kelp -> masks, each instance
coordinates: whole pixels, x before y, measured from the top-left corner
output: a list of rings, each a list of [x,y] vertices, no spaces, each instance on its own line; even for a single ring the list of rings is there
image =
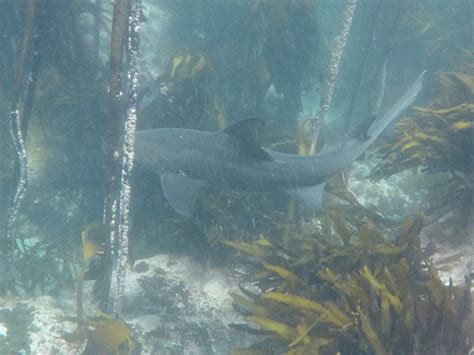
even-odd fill
[[[160,8],[168,15],[163,30],[165,34],[169,31],[174,39],[171,50],[173,54],[164,75],[175,74],[181,68],[183,72],[192,73],[192,68],[204,65],[199,80],[185,80],[186,86],[192,90],[195,85],[199,92],[199,97],[189,96],[191,106],[195,105],[199,113],[188,112],[194,118],[178,117],[179,123],[198,124],[207,116],[216,114],[212,110],[206,113],[206,107],[212,108],[214,101],[224,111],[229,113],[229,120],[237,120],[247,116],[274,116],[292,128],[296,127],[298,113],[302,107],[302,93],[315,78],[314,67],[318,41],[318,30],[315,13],[315,0],[274,2],[268,0],[245,2],[209,2],[201,0],[190,2],[159,0]],[[280,103],[267,107],[265,102],[267,93],[272,85],[278,94]],[[208,80],[207,69],[213,69],[213,81]],[[199,36],[189,35],[190,27]],[[281,134],[288,136],[287,130],[282,130]],[[228,17],[236,20],[229,22]],[[169,70],[175,67],[177,71]]]
[[[327,68],[327,73],[323,88],[323,91],[319,105],[319,108],[313,119],[313,127],[319,125],[321,121],[324,121],[325,115],[331,104],[339,72],[339,67],[344,49],[351,30],[353,16],[357,5],[357,0],[348,0],[345,4],[343,11],[341,15],[339,33],[334,39],[334,43],[330,55],[331,57],[330,62]],[[309,153],[314,154],[316,147],[317,137],[313,129],[313,141]]]
[[[96,316],[89,318],[61,317],[60,321],[66,321],[75,323],[79,326],[74,333],[64,334],[63,338],[70,342],[87,342],[82,355],[88,355],[102,354],[105,355],[130,355],[139,354],[142,346],[135,339],[132,330],[124,321],[115,318],[103,312],[98,312]]]
[[[441,72],[435,75],[437,91],[425,106],[415,107],[410,115],[402,118],[396,125],[397,135],[387,139],[377,147],[377,154],[380,159],[371,175],[374,180],[388,177],[409,169],[423,173],[427,182],[426,207],[431,215],[446,215],[451,212],[453,217],[446,223],[453,227],[458,238],[469,235],[469,223],[474,191],[474,72],[472,64],[472,52],[464,50],[460,60],[459,71]]]
[[[242,280],[242,296],[232,295],[235,304],[246,309],[246,320],[273,334],[275,348],[268,348],[275,351],[281,342],[287,344],[286,354],[332,354],[337,353],[378,354],[417,353],[424,354],[442,353],[463,354],[469,347],[465,340],[466,334],[462,327],[463,322],[474,317],[470,312],[472,280],[467,279],[465,286],[444,285],[440,280],[435,269],[420,247],[419,235],[426,219],[420,216],[416,218],[409,218],[402,223],[395,238],[388,239],[386,230],[370,221],[355,226],[344,218],[320,218],[320,230],[330,231],[333,236],[324,240],[317,233],[295,236],[292,243],[280,244],[273,242],[266,246],[266,257],[253,259],[258,264]],[[260,294],[249,294],[243,285],[252,284],[260,289]],[[225,243],[234,249],[242,250],[239,244]],[[297,261],[306,257],[304,267]],[[315,257],[306,258],[310,252]],[[257,242],[247,244],[257,246]],[[254,278],[260,272],[260,278]]]
[[[370,176],[374,179],[385,178],[408,169],[416,168],[428,176],[439,176],[438,181],[434,182],[430,189],[437,193],[428,195],[431,209],[435,210],[447,206],[460,212],[460,219],[466,221],[465,216],[472,201],[471,197],[474,193],[474,79],[474,71],[466,72],[443,72],[436,75],[436,80],[439,87],[438,92],[426,106],[415,107],[412,114],[401,119],[396,125],[397,133],[395,137],[386,141],[377,147],[377,155],[381,159]]]
[[[8,116],[10,135],[15,154],[15,162],[12,180],[12,193],[7,213],[7,222],[4,235],[0,237],[0,271],[0,295],[10,292],[16,293],[15,286],[16,242],[17,238],[15,227],[17,217],[21,203],[25,196],[28,179],[28,163],[25,143],[29,118],[31,111],[39,66],[38,56],[35,54],[37,45],[36,37],[37,7],[35,1],[31,0],[26,3],[25,18],[21,44],[17,54],[14,86],[11,95],[10,110]]]
[[[105,225],[101,223],[93,223],[86,226],[85,228],[81,233],[82,257],[79,258],[79,272],[76,283],[76,307],[77,317],[80,319],[83,315],[83,285],[87,271],[90,270],[91,261],[92,261],[94,257],[104,255],[104,250],[105,242],[107,238],[107,229]],[[107,285],[101,285],[102,288]]]
[[[123,95],[123,90],[126,82],[123,78],[123,73],[125,60],[124,55],[126,52],[126,37],[130,12],[130,2],[126,0],[120,0],[114,3],[110,43],[109,66],[110,71],[108,81],[107,114],[105,122],[105,145],[104,149],[105,153],[105,183],[104,222],[110,230],[110,241],[106,242],[105,259],[108,276],[104,279],[105,283],[101,296],[101,309],[106,310],[110,307],[109,302],[109,298],[113,264],[112,256],[115,249],[114,241],[119,232],[118,209],[120,190],[121,173],[120,160],[121,156],[117,152],[121,152],[121,145],[120,143],[123,133],[120,128],[124,121],[124,113],[122,108],[125,104],[127,95]]]
[[[85,280],[96,280],[94,286],[94,294],[98,300],[105,286],[103,281],[107,276],[107,272],[104,263],[104,250],[108,236],[108,229],[104,223],[91,223],[85,227],[81,234],[81,242],[80,257],[78,257],[79,270],[76,280],[76,307],[77,317],[72,317],[68,316],[60,317],[60,321],[68,321],[77,323],[78,327],[73,333],[63,335],[66,340],[72,342],[87,343],[82,354],[87,355],[98,354],[125,355],[138,354],[140,350],[140,344],[135,340],[130,327],[122,320],[100,311],[94,317],[85,317],[83,309],[83,286]]]
[[[454,230],[453,237],[462,239],[469,234],[469,215],[472,208],[472,197],[474,193],[474,72],[469,64],[473,60],[465,54],[459,71],[437,73],[434,78],[437,84],[437,91],[425,106],[415,107],[410,115],[402,118],[396,125],[396,135],[383,141],[377,148],[376,154],[380,159],[371,174],[371,179],[378,180],[408,170],[424,174],[426,193],[426,209],[432,218],[437,219],[441,216],[453,215],[444,224]]]
[[[226,110],[216,90],[217,71],[214,65],[206,52],[179,47],[175,49],[173,54],[168,57],[163,72],[144,89],[139,98],[146,126],[151,128],[160,127],[178,127],[208,130],[222,128],[228,124]]]
[[[248,314],[266,317],[268,317],[268,312],[266,308],[254,301],[255,299],[250,300],[236,293],[230,292],[229,294],[233,300],[233,306],[240,312],[244,314]]]
[[[288,340],[292,341],[296,338],[297,334],[296,328],[288,325],[282,322],[276,321],[270,318],[258,316],[250,316],[246,319],[251,322],[259,325],[263,328],[270,330],[275,333],[282,338]]]
[[[320,313],[324,313],[324,306],[316,302],[306,298],[300,296],[275,292],[268,292],[263,295],[263,299],[272,300],[290,305],[296,306],[297,308],[301,308],[311,310]]]
[[[87,345],[83,353],[84,355],[91,354],[104,354],[125,355],[137,353],[136,352],[137,347],[132,335],[131,329],[122,321],[111,317],[105,314],[101,314],[93,320],[93,331],[90,332],[87,339]]]
[[[263,248],[257,243],[251,243],[234,241],[222,240],[221,242],[226,245],[234,248],[244,253],[255,257],[258,259],[263,259],[267,254]]]
[[[460,21],[463,17],[472,13],[472,4],[468,2],[461,2],[458,7],[449,12],[442,6],[434,6],[429,2],[425,3],[421,2],[409,2],[404,4],[407,8],[402,17],[399,29],[394,35],[395,42],[404,45],[416,41],[418,44],[418,48],[430,66],[434,58],[436,58],[436,67],[449,67],[453,65],[454,54],[459,52],[462,47],[467,48],[472,48],[472,36],[468,35],[465,37],[459,34],[471,33],[471,26],[469,21]]]
[[[264,268],[276,274],[284,280],[294,286],[299,285],[304,285],[304,282],[294,273],[285,268],[278,265],[268,264],[270,263],[263,262],[262,265]]]

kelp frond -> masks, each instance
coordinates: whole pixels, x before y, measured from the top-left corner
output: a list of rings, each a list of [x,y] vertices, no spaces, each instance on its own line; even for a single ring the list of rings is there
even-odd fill
[[[436,192],[436,197],[432,194],[430,199],[432,209],[448,205],[465,212],[472,202],[470,198],[474,193],[474,71],[469,72],[445,72],[435,75],[439,86],[439,92],[428,105],[421,107],[415,107],[412,115],[402,118],[397,124],[397,136],[393,139],[385,142],[378,147],[378,155],[381,159],[372,175],[373,179],[385,178],[411,168],[418,168],[423,172],[432,176],[439,176],[439,180],[433,188]]]
[[[327,230],[342,231],[344,243],[336,240],[322,242],[313,237],[311,252],[314,258],[307,258],[303,268],[301,263],[295,262],[308,254],[308,244],[296,239],[291,246],[266,246],[266,257],[257,261],[260,266],[246,278],[263,293],[248,298],[244,296],[232,295],[235,304],[247,309],[250,315],[245,319],[271,333],[288,346],[286,354],[325,354],[342,353],[375,354],[412,353],[417,349],[421,349],[421,355],[444,352],[459,353],[467,349],[462,327],[463,321],[469,317],[471,280],[461,287],[446,286],[440,280],[430,261],[424,256],[420,247],[419,235],[424,223],[424,216],[408,219],[401,225],[396,240],[390,241],[386,239],[384,230],[369,221],[355,229],[342,218],[336,219],[336,229],[329,218],[325,220]],[[240,245],[226,244],[239,250]],[[262,273],[258,279],[253,276],[258,273]],[[258,245],[249,241],[249,245]]]

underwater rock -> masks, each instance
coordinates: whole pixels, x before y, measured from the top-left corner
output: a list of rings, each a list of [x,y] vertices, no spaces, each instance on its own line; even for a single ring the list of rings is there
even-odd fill
[[[240,316],[233,310],[228,292],[237,288],[235,279],[215,270],[204,272],[198,262],[189,258],[166,255],[159,255],[149,259],[137,261],[135,272],[129,272],[125,287],[123,320],[133,329],[134,341],[142,345],[142,354],[214,354],[229,353],[234,347],[249,345],[257,340],[226,325],[230,323],[238,323],[242,321]],[[45,296],[8,302],[0,297],[0,325],[7,329],[0,334],[0,354],[18,353],[23,350],[27,353],[38,354],[83,354],[86,345],[84,339],[77,339],[76,335],[79,322],[73,321],[76,316],[76,297],[74,288],[64,287],[56,297]],[[93,301],[93,281],[84,281],[84,316],[88,319],[94,315],[99,306]],[[21,332],[15,331],[8,322],[4,312],[11,314],[20,326]],[[22,335],[21,342],[12,342],[12,334],[16,337]],[[26,311],[16,312],[22,308]]]
[[[445,285],[453,284],[454,285],[460,285],[464,284],[466,276],[474,273],[474,215],[471,216],[465,226],[461,226],[453,213],[449,212],[425,228],[420,232],[421,246],[431,252],[431,258],[438,272],[439,277]]]
[[[65,304],[61,303],[49,296],[44,296],[26,300],[9,299],[5,298],[0,299],[0,318],[6,330],[5,336],[0,336],[0,354],[81,354],[81,345],[69,343],[61,337],[65,332],[74,330],[74,326],[60,322],[57,318],[64,315],[64,311]],[[69,311],[73,312],[73,308]]]
[[[9,354],[25,352],[29,349],[28,345],[29,331],[31,331],[32,309],[24,304],[18,303],[4,299],[0,299],[0,354]]]
[[[232,349],[243,343],[250,345],[256,339],[235,329],[229,328],[228,324],[241,321],[241,317],[232,309],[232,299],[228,292],[237,289],[237,279],[217,270],[203,271],[198,262],[186,256],[158,255],[151,258],[138,261],[137,265],[146,263],[148,270],[141,268],[140,273],[129,273],[126,285],[124,304],[124,315],[127,322],[141,335],[139,340],[145,350],[151,353],[164,354],[217,354],[230,353]]]
[[[407,193],[402,189],[409,174],[400,174],[392,176],[388,179],[380,180],[375,182],[368,178],[373,165],[372,161],[354,162],[350,171],[351,177],[349,181],[349,188],[354,194],[362,205],[367,207],[374,206],[381,212],[388,217],[398,219],[408,216],[412,213],[417,212],[417,208],[420,202]]]
[[[149,270],[149,266],[146,262],[142,261],[141,261],[137,263],[136,264],[134,267],[134,272],[140,273],[147,272]]]
[[[199,263],[186,256],[158,255],[151,258],[138,261],[137,265],[149,266],[140,268],[140,272],[129,272],[125,286],[123,313],[123,321],[133,330],[134,342],[141,345],[142,354],[224,354],[239,346],[247,346],[258,341],[258,337],[230,328],[228,324],[241,323],[243,318],[232,309],[232,299],[228,292],[237,290],[237,279],[217,270],[203,271]],[[78,339],[74,332],[80,322],[75,322],[75,298],[73,290],[65,290],[59,298],[44,296],[32,299],[7,303],[0,299],[0,314],[9,310],[26,309],[29,316],[21,327],[26,330],[24,340],[19,347],[12,349],[15,353],[23,349],[35,354],[82,354],[86,346],[85,339]],[[86,281],[84,285],[84,314],[89,317],[94,315],[94,309],[99,308],[92,303],[92,282]],[[9,324],[2,317],[2,322],[10,335]],[[0,349],[4,338],[0,335]]]

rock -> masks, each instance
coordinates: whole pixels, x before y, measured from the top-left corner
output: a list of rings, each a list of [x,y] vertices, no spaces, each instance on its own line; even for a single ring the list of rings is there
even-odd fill
[[[248,346],[260,339],[256,336],[250,335],[229,327],[228,323],[244,323],[243,319],[233,308],[229,291],[237,289],[237,279],[219,270],[203,271],[198,262],[186,256],[158,255],[151,258],[137,261],[136,266],[137,271],[127,273],[123,307],[123,319],[132,329],[135,339],[141,346],[143,354],[226,354],[239,347]],[[0,312],[8,312],[9,318],[21,323],[22,333],[15,336],[23,340],[8,348],[8,353],[17,353],[23,349],[34,354],[82,354],[86,345],[85,339],[71,335],[77,327],[77,322],[71,320],[76,316],[75,294],[73,290],[64,290],[59,299],[46,296],[31,299],[6,301],[0,298]],[[87,318],[92,318],[97,308],[92,302],[92,290],[93,282],[89,281],[84,283],[84,311]],[[0,330],[5,328],[0,335],[0,350],[3,339],[12,341],[9,322],[1,320]],[[65,317],[72,318],[66,321]]]

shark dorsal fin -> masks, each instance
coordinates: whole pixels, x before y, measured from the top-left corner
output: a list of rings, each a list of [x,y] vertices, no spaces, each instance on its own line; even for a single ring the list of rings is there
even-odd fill
[[[271,156],[262,148],[262,136],[264,128],[264,121],[257,118],[248,118],[230,125],[218,132],[221,133],[228,134],[234,141],[240,152],[246,155],[251,156],[257,159],[268,160],[273,160]]]

